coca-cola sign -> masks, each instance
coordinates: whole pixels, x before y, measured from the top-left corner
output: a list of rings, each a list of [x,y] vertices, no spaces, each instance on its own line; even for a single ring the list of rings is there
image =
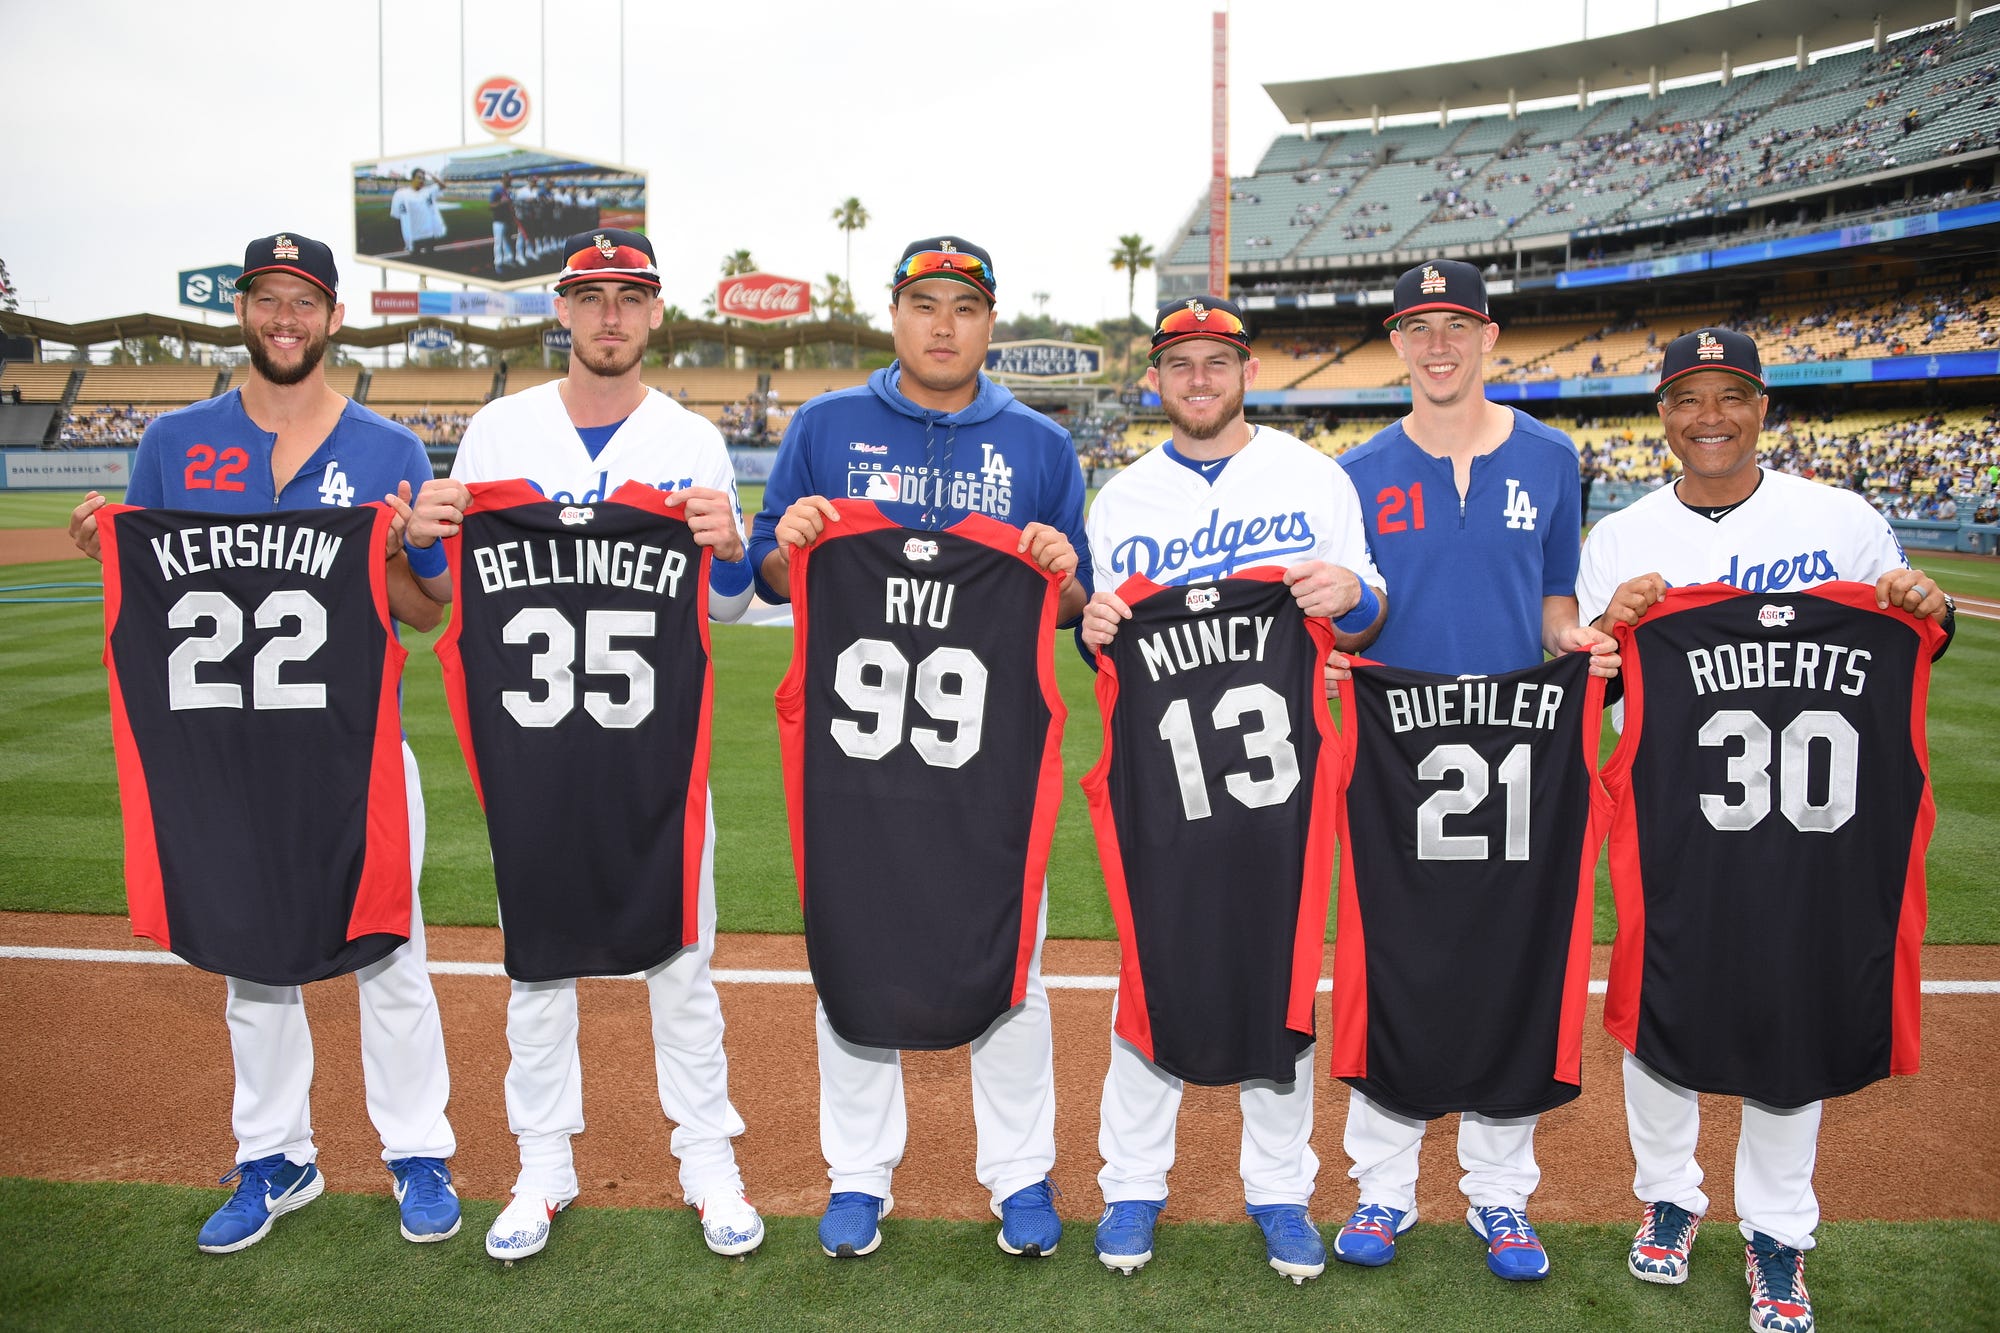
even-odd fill
[[[725,278],[718,284],[717,307],[719,316],[761,322],[773,322],[809,315],[811,311],[810,283],[803,281],[760,272]]]

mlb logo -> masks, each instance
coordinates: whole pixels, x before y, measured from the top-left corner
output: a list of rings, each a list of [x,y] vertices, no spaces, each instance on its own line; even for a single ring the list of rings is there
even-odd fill
[[[1188,611],[1197,612],[1211,610],[1220,604],[1220,590],[1212,587],[1195,587],[1187,590],[1185,600]]]
[[[593,508],[587,507],[565,506],[559,513],[559,519],[565,526],[577,526],[586,524],[592,520],[594,516]]]
[[[1779,629],[1793,622],[1796,618],[1794,608],[1788,605],[1780,606],[1767,604],[1760,608],[1757,618],[1760,626],[1766,629]]]
[[[1420,279],[1420,292],[1427,296],[1444,294],[1447,289],[1447,280],[1434,266],[1426,264]]]
[[[938,552],[938,543],[932,540],[910,538],[904,543],[903,554],[907,559],[917,562],[927,562],[934,559]]]
[[[898,502],[901,498],[901,478],[900,473],[868,470],[856,470],[849,473],[848,497],[878,502]]]
[[[1711,333],[1704,331],[1699,334],[1696,354],[1699,359],[1705,361],[1721,360],[1726,356],[1726,350]]]

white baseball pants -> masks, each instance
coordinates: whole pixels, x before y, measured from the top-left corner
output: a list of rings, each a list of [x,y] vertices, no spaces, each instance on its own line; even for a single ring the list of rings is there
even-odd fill
[[[712,1192],[742,1189],[731,1139],[744,1133],[744,1123],[729,1099],[723,1016],[710,968],[716,932],[713,862],[715,830],[711,797],[698,885],[698,941],[644,974],[649,995],[656,1076],[662,1111],[675,1125],[670,1140],[685,1201],[695,1205]],[[513,1191],[565,1203],[579,1193],[570,1139],[585,1128],[575,979],[511,983],[507,1025],[511,1060],[504,1084],[509,1126],[517,1137],[522,1165]]]
[[[1779,1108],[1744,1098],[1735,1167],[1735,1206],[1746,1241],[1755,1230],[1790,1248],[1811,1250],[1820,1213],[1812,1182],[1824,1102],[1815,1101],[1796,1108]],[[1710,1203],[1700,1186],[1704,1176],[1694,1157],[1699,1129],[1699,1094],[1665,1079],[1628,1052],[1622,1061],[1628,1131],[1636,1164],[1634,1192],[1642,1202],[1668,1201],[1700,1217]]]
[[[446,1116],[449,1078],[439,1011],[427,970],[423,921],[417,889],[426,836],[424,804],[413,752],[403,743],[413,882],[410,940],[387,957],[356,972],[360,1017],[360,1041],[368,1114],[382,1141],[384,1162],[411,1156],[449,1158],[455,1151],[455,1137]],[[295,1164],[315,1160],[309,1102],[313,1070],[313,1049],[300,987],[272,987],[237,978],[227,978],[226,1016],[236,1074],[232,1118],[239,1164],[282,1152]]]
[[[976,1175],[995,1203],[1045,1178],[1055,1161],[1053,1048],[1049,1004],[1041,978],[1042,943],[1047,929],[1045,888],[1023,1002],[1003,1015],[971,1043],[971,1076],[976,1138]],[[904,1155],[908,1127],[899,1050],[848,1043],[831,1029],[823,1007],[816,1003],[815,1016],[820,1076],[820,1134],[832,1192],[859,1192],[888,1198],[893,1171]]]
[[[1428,1121],[1397,1115],[1351,1088],[1343,1146],[1354,1163],[1348,1174],[1359,1183],[1359,1203],[1384,1205],[1406,1213],[1415,1208],[1420,1146]],[[1459,1118],[1458,1154],[1463,1173],[1459,1187],[1474,1207],[1501,1206],[1524,1210],[1541,1174],[1533,1153],[1533,1134],[1540,1115],[1501,1119],[1466,1111]]]
[[[1097,1178],[1106,1204],[1129,1200],[1160,1201],[1168,1197],[1167,1177],[1175,1158],[1176,1123],[1183,1093],[1183,1081],[1161,1069],[1114,1032],[1100,1107],[1099,1151],[1105,1163]],[[1247,1205],[1306,1204],[1313,1193],[1319,1161],[1311,1146],[1314,1100],[1314,1045],[1308,1045],[1296,1061],[1295,1081],[1289,1086],[1260,1078],[1238,1086],[1242,1118],[1240,1165]]]

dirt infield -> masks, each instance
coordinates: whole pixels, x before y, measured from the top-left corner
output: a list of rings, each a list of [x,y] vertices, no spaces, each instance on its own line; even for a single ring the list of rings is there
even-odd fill
[[[0,959],[0,1100],[10,1111],[0,1143],[0,1175],[212,1185],[234,1157],[228,1121],[232,1082],[220,979],[189,967]],[[2000,1218],[2000,1070],[1990,1057],[2000,1039],[2000,995],[1927,995],[1923,1015],[1923,1074],[1886,1081],[1829,1105],[1821,1140],[1817,1187],[1829,1219]],[[733,1096],[749,1127],[738,1148],[751,1197],[768,1213],[813,1215],[823,1207],[826,1185],[818,1144],[811,990],[802,984],[723,984]],[[583,1204],[672,1207],[680,1202],[654,1081],[644,987],[605,979],[581,984],[588,1132],[575,1141]],[[1537,1220],[1626,1221],[1634,1214],[1616,1045],[1600,1029],[1601,1000],[1592,998],[1580,1099],[1547,1115],[1537,1137],[1544,1178],[1533,1204]],[[516,1169],[502,1098],[506,983],[501,977],[436,975],[455,1085],[450,1110],[461,1146],[453,1167],[466,1197],[504,1198]],[[967,1219],[991,1216],[974,1174],[967,1053],[905,1055],[911,1146],[893,1185],[899,1215]],[[334,1189],[384,1193],[390,1184],[363,1106],[352,984],[341,980],[307,988],[317,1059],[315,1118],[321,1162]],[[1056,1041],[1058,1180],[1066,1217],[1095,1217],[1097,1101],[1108,1058],[1109,990],[1052,989]],[[1242,1216],[1234,1091],[1189,1088],[1182,1114],[1170,1218],[1226,1220]],[[149,950],[119,918],[0,913],[0,945]],[[1315,1216],[1342,1216],[1353,1200],[1340,1144],[1346,1089],[1321,1081],[1313,1146],[1323,1162]],[[1702,1158],[1717,1219],[1729,1217],[1737,1104],[1706,1097]],[[1460,1215],[1454,1133],[1446,1120],[1426,1140],[1418,1209],[1433,1221]],[[718,942],[718,969],[805,969],[801,939],[734,935]],[[1986,979],[2000,976],[2000,946],[1926,949],[1927,979]],[[1048,976],[1111,975],[1117,950],[1107,942],[1050,941],[1043,968]],[[431,959],[497,963],[500,936],[487,928],[434,928]],[[1593,974],[1603,976],[1608,950],[1599,948]]]
[[[35,563],[77,558],[79,553],[64,528],[42,529],[0,529],[0,565]]]

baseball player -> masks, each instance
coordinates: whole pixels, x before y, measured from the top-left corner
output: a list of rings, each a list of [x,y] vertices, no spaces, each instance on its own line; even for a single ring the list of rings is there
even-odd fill
[[[762,596],[775,602],[789,599],[789,552],[810,546],[838,515],[827,497],[872,498],[891,519],[907,527],[937,530],[978,512],[1020,528],[1019,548],[1045,569],[1061,573],[1060,619],[1073,621],[1088,595],[1082,476],[1068,434],[983,375],[984,355],[996,317],[994,262],[984,249],[951,235],[909,244],[892,274],[891,321],[898,359],[862,386],[818,396],[794,412],[751,531],[750,556]],[[978,1176],[1002,1222],[998,1244],[1010,1253],[1053,1254],[1062,1233],[1048,1176],[1054,1161],[1052,1042],[1047,997],[1040,978],[1040,943],[1046,927],[1045,901],[1022,1004],[996,1021],[971,1047]],[[879,1220],[891,1207],[890,1178],[904,1151],[906,1128],[899,1056],[895,1051],[850,1044],[832,1030],[822,1005],[815,1010],[821,1085],[821,1137],[832,1190],[818,1238],[828,1256],[866,1255],[880,1243]]]
[[[511,174],[503,173],[502,179],[489,192],[489,208],[494,249],[494,266],[496,276],[503,274],[510,261],[517,266],[524,266],[529,262],[525,252],[524,229],[517,211]]]
[[[640,233],[610,229],[572,236],[556,287],[558,317],[574,338],[567,377],[487,404],[469,422],[449,477],[423,487],[415,507],[410,540],[425,545],[457,531],[469,502],[468,482],[524,478],[549,499],[586,506],[601,501],[629,480],[657,487],[685,513],[696,543],[711,549],[710,618],[729,622],[739,618],[752,596],[731,464],[717,429],[641,381],[641,365],[650,330],[660,327],[664,312],[653,245]],[[645,973],[653,1016],[654,1051],[662,1109],[676,1125],[671,1138],[685,1201],[700,1211],[705,1242],[717,1254],[742,1255],[762,1244],[763,1221],[745,1198],[731,1140],[745,1129],[728,1096],[722,1013],[710,971],[715,931],[711,807],[699,887],[698,942]],[[512,983],[507,1017],[511,1062],[505,1085],[509,1122],[519,1142],[521,1167],[511,1202],[495,1220],[485,1240],[488,1254],[506,1260],[538,1253],[546,1245],[552,1218],[579,1193],[570,1139],[583,1130],[576,987],[574,979]]]
[[[1091,509],[1087,534],[1097,588],[1084,612],[1081,639],[1093,651],[1109,645],[1134,612],[1113,588],[1138,575],[1165,586],[1212,581],[1258,565],[1283,565],[1292,597],[1304,614],[1332,619],[1336,646],[1358,651],[1379,634],[1387,614],[1383,580],[1370,559],[1354,487],[1335,462],[1286,434],[1246,422],[1243,400],[1259,369],[1240,310],[1225,300],[1206,295],[1161,305],[1156,317],[1147,376],[1175,430],[1170,441],[1140,458],[1108,483]],[[1156,1221],[1165,1204],[1182,1083],[1114,1032],[1101,1105],[1099,1182],[1106,1205],[1094,1238],[1102,1263],[1128,1273],[1150,1261]],[[1311,1148],[1314,1044],[1306,1040],[1296,1056],[1296,1076],[1287,1083],[1260,1077],[1240,1084],[1245,1209],[1263,1230],[1270,1266],[1300,1281],[1324,1271],[1325,1246],[1307,1211],[1319,1163]]]
[[[1389,337],[1412,379],[1412,411],[1339,460],[1361,497],[1373,557],[1398,591],[1398,613],[1368,653],[1385,665],[1447,674],[1497,674],[1538,666],[1547,652],[1591,650],[1597,676],[1616,675],[1617,661],[1609,636],[1580,624],[1574,589],[1581,529],[1579,464],[1575,447],[1565,435],[1484,396],[1484,360],[1499,340],[1482,276],[1470,263],[1439,259],[1410,269],[1396,283]],[[1509,1281],[1546,1277],[1549,1260],[1524,1211],[1541,1175],[1532,1150],[1537,1115],[1498,1119],[1467,1110],[1460,1117],[1458,1145],[1470,1228],[1488,1242],[1488,1269]],[[1394,1259],[1396,1236],[1414,1224],[1419,1150],[1428,1122],[1394,1113],[1352,1088],[1344,1140],[1360,1202],[1336,1239],[1334,1252],[1344,1262],[1377,1267]]]
[[[291,231],[255,240],[247,245],[235,305],[253,367],[243,387],[150,422],[135,455],[128,504],[239,515],[352,504],[380,495],[400,511],[391,531],[400,534],[412,492],[431,476],[430,464],[414,434],[334,392],[325,380],[321,358],[344,317],[332,251],[324,244]],[[356,974],[366,1101],[394,1182],[404,1238],[421,1242],[445,1240],[460,1228],[460,1207],[446,1162],[457,1146],[445,1112],[450,1085],[439,1012],[426,969],[423,923],[415,886],[424,848],[424,811],[414,755],[403,746],[413,883],[409,942]],[[269,986],[230,977],[225,1011],[235,1070],[232,1122],[238,1144],[232,1197],[202,1226],[197,1245],[209,1254],[239,1251],[262,1240],[277,1217],[306,1205],[323,1191],[308,1107],[314,1056],[299,988]],[[438,624],[440,608],[412,579],[412,569],[442,575],[442,551],[389,561],[389,602],[395,618],[424,631]],[[101,559],[96,511],[105,501],[92,491],[71,515],[70,534],[84,554]]]
[[[395,191],[390,206],[390,215],[400,222],[406,252],[414,253],[428,252],[447,233],[438,202],[443,187],[421,167],[413,172],[408,182]]]
[[[1761,594],[1837,581],[1874,583],[1876,603],[1952,627],[1953,604],[1932,579],[1910,566],[1892,528],[1861,496],[1760,467],[1756,453],[1768,403],[1756,343],[1734,330],[1705,328],[1672,340],[1663,353],[1658,406],[1668,447],[1682,465],[1682,477],[1598,522],[1583,550],[1577,589],[1583,612],[1601,629],[1636,624],[1669,588],[1716,581]],[[1744,1098],[1736,1161],[1735,1204],[1746,1249],[1752,1328],[1770,1333],[1809,1333],[1814,1319],[1802,1272],[1820,1214],[1811,1183],[1823,1102],[1781,1108]],[[1628,1128],[1636,1165],[1634,1190],[1646,1213],[1628,1254],[1628,1269],[1642,1281],[1677,1285],[1685,1280],[1697,1226],[1708,1205],[1694,1157],[1699,1125],[1698,1097],[1627,1052],[1622,1063]],[[1738,922],[1716,922],[1715,929],[1739,929]]]

